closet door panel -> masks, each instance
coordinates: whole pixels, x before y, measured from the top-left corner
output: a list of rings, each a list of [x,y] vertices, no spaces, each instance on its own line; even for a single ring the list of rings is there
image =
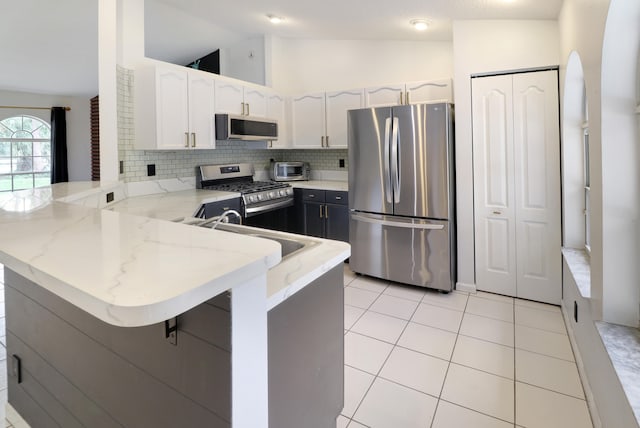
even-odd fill
[[[472,103],[473,125],[475,222],[476,284],[478,289],[502,294],[516,295],[515,207],[513,177],[513,128],[512,105],[512,82],[510,76],[494,76],[490,77],[472,79]]]
[[[561,298],[561,225],[559,121],[557,75],[556,71],[539,72],[513,75],[513,96],[515,179],[516,188],[517,248],[518,267],[516,296],[559,305]]]

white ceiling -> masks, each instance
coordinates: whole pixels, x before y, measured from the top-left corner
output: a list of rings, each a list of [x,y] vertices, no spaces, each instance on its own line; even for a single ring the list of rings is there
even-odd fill
[[[456,19],[557,19],[563,0],[273,0],[266,2],[262,0],[146,0],[145,18],[146,56],[180,64],[185,64],[219,48],[256,35],[271,34],[282,37],[325,39],[378,39],[443,41],[452,39],[451,22]],[[95,95],[97,91],[97,31],[98,25],[97,0],[22,0],[13,2],[0,15],[0,37],[3,60],[0,69],[0,89],[63,95]],[[407,22],[420,17],[430,23],[430,28],[423,32],[414,31]],[[274,26],[265,18],[268,13],[285,17],[283,23]]]

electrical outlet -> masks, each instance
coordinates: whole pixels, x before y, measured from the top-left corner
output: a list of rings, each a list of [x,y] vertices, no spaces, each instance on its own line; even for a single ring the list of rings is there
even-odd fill
[[[345,160],[343,159],[339,159],[339,166],[340,168],[344,168],[345,166]]]
[[[147,167],[147,172],[148,176],[155,176],[156,174],[155,164],[148,164]]]
[[[114,199],[114,193],[112,192],[110,192],[106,194],[106,202],[109,203],[113,201]]]

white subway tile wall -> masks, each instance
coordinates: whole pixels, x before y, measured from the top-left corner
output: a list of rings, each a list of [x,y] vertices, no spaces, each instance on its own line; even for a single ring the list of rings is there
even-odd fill
[[[219,164],[240,162],[253,164],[256,171],[267,171],[271,159],[282,161],[300,160],[310,162],[312,170],[326,170],[347,171],[348,165],[347,150],[272,150],[247,147],[247,143],[218,141],[214,150],[158,151],[138,150],[134,148],[135,136],[134,113],[134,71],[117,65],[118,93],[117,103],[118,115],[118,150],[119,158],[124,167],[120,179],[126,182],[132,182],[194,176],[196,166],[203,164]],[[147,164],[155,164],[156,175],[151,177],[147,176]],[[344,158],[345,168],[340,168],[338,162]]]

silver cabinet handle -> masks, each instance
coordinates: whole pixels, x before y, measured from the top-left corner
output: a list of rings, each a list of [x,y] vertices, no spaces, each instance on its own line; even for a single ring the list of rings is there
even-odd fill
[[[326,205],[324,205],[325,215],[325,219],[329,219],[328,212],[328,206]]]
[[[325,137],[323,136],[321,136],[321,147],[325,147]]]
[[[246,103],[247,110],[247,114],[245,115],[249,116],[250,114],[250,104],[248,103]]]
[[[501,215],[502,214],[501,211],[493,211],[493,214],[497,215]]]
[[[319,218],[323,218],[323,205],[320,205],[319,208]]]
[[[405,94],[405,101],[408,106],[410,104],[410,100],[409,97],[410,93],[408,90]]]
[[[242,113],[240,114],[245,115],[245,103],[243,102],[241,103]]]
[[[184,147],[188,148],[189,146],[189,133],[187,132],[185,132],[185,142]]]
[[[403,91],[401,91],[400,94],[400,105],[404,104],[403,103]]]
[[[342,200],[342,197],[340,196],[336,196],[335,199],[338,200]]]
[[[325,140],[326,142],[326,147],[329,148],[329,136],[326,136]]]
[[[191,133],[192,137],[192,145],[191,145],[194,149],[196,146],[196,136],[195,132],[193,132]]]

